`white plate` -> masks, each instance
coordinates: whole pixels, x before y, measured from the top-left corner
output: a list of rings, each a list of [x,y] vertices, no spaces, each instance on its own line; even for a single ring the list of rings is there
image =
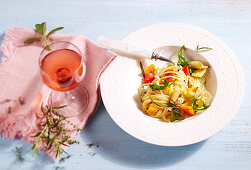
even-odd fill
[[[163,122],[158,119],[150,117],[142,113],[140,104],[139,103],[138,88],[141,82],[141,72],[136,60],[118,56],[114,61],[107,69],[102,76],[101,81],[101,93],[104,104],[108,112],[114,121],[125,131],[131,135],[143,141],[157,145],[170,146],[178,146],[192,144],[206,139],[218,132],[229,123],[239,108],[242,99],[243,91],[243,74],[238,60],[230,48],[221,40],[211,33],[201,28],[185,24],[169,23],[164,23],[147,27],[139,30],[131,34],[122,41],[124,41],[140,48],[147,49],[156,49],[165,46],[181,46],[184,44],[191,49],[196,49],[197,45],[210,47],[214,49],[211,51],[200,53],[207,61],[215,72],[211,71],[211,77],[207,87],[213,94],[214,98],[210,108],[201,114],[195,117],[176,123],[167,123]]]

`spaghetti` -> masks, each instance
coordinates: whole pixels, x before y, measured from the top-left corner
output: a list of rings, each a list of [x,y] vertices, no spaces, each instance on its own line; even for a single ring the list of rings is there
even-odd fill
[[[209,107],[210,102],[212,98],[210,92],[207,91],[204,84],[200,82],[200,77],[204,77],[207,67],[200,61],[192,61],[190,62],[183,60],[183,65],[180,59],[181,55],[183,58],[182,51],[186,47],[182,47],[179,53],[179,59],[178,63],[174,65],[170,64],[167,65],[163,68],[155,68],[155,65],[152,64],[145,68],[144,72],[145,76],[143,82],[139,88],[139,94],[142,100],[142,108],[143,112],[152,117],[161,119],[163,121],[168,122],[172,122],[179,121],[184,119],[198,114]]]

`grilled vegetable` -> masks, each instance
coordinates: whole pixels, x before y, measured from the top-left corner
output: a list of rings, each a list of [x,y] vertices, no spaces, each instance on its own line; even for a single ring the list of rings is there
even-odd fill
[[[199,77],[197,78],[203,77],[204,73],[205,75],[206,70],[205,67],[204,69],[196,70],[192,73],[193,78],[194,77]]]
[[[204,64],[200,61],[190,61],[189,63],[191,67],[191,68],[196,69],[201,69],[208,68],[208,66],[202,65]]]

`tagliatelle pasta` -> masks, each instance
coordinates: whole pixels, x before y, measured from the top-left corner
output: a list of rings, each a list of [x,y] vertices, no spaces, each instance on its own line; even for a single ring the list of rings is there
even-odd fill
[[[185,64],[180,59],[182,55],[182,48],[179,55],[179,62],[175,65],[171,64],[166,65],[164,68],[156,68],[153,64],[145,68],[144,72],[145,76],[143,82],[139,88],[139,94],[142,100],[142,109],[144,113],[152,117],[158,118],[166,122],[170,122],[179,121],[192,116],[198,114],[209,107],[212,98],[210,92],[206,91],[205,84],[200,81],[200,77],[204,77],[207,67],[203,65],[201,61],[192,61],[190,65],[189,62],[184,60]],[[195,67],[198,69],[193,69]]]

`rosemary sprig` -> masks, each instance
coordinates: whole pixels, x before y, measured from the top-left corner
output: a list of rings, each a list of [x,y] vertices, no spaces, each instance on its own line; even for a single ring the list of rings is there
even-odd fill
[[[7,113],[10,114],[12,111],[12,107],[10,105],[7,109]]]
[[[199,47],[199,44],[196,48],[197,51],[201,50],[210,51],[208,50],[213,50],[213,48],[207,47]]]
[[[24,105],[25,103],[24,98],[23,97],[19,97],[18,100],[18,101],[20,105]]]
[[[72,155],[68,155],[65,157],[60,158],[59,162],[65,162],[65,160],[69,159],[71,156]]]
[[[92,143],[86,144],[88,147],[89,148],[90,148],[94,145],[94,141],[90,142]]]
[[[61,170],[65,169],[65,167],[59,166],[55,166],[55,168],[54,166],[55,170]]]
[[[18,147],[16,147],[16,151],[18,160],[22,162],[23,160],[24,162],[24,159],[22,155],[21,149]]]
[[[12,100],[8,99],[6,99],[0,102],[2,104],[8,103]]]
[[[66,105],[62,106],[52,106],[52,98],[50,95],[50,104],[46,106],[41,105],[41,111],[43,114],[45,118],[45,122],[39,124],[39,126],[41,130],[37,131],[34,135],[35,138],[36,136],[35,143],[32,148],[33,150],[33,157],[36,151],[38,152],[38,146],[41,142],[45,147],[45,150],[50,150],[53,146],[55,153],[56,151],[56,157],[60,156],[62,153],[66,153],[69,157],[69,154],[61,148],[63,147],[61,146],[67,146],[71,145],[75,143],[79,143],[79,142],[75,140],[71,140],[69,134],[71,130],[66,128],[65,126],[66,124],[70,124],[73,128],[73,130],[80,131],[82,130],[66,119],[69,118],[65,116],[59,112],[61,108],[67,107]]]

